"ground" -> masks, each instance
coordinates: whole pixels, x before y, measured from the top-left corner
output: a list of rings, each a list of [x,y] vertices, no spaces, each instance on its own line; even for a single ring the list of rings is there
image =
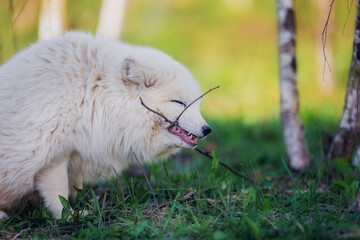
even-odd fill
[[[0,238],[84,238],[88,239],[115,238],[133,239],[138,238],[167,239],[172,238],[183,239],[319,239],[360,238],[360,214],[351,208],[359,186],[359,171],[351,167],[348,162],[342,159],[331,161],[326,160],[323,154],[331,140],[330,136],[336,129],[337,122],[313,117],[308,115],[305,119],[308,140],[313,158],[312,168],[302,173],[292,172],[288,167],[283,145],[280,124],[277,120],[253,124],[242,124],[240,120],[223,121],[211,120],[209,122],[213,129],[211,136],[201,144],[202,148],[215,149],[219,158],[250,177],[250,181],[236,176],[218,164],[216,160],[212,161],[194,151],[186,151],[167,161],[149,166],[147,171],[156,199],[156,203],[144,177],[125,174],[116,179],[100,181],[93,185],[87,185],[85,190],[80,192],[76,201],[62,201],[67,210],[72,205],[76,210],[71,214],[64,210],[63,219],[55,221],[44,207],[36,208],[29,206],[12,213],[9,220],[0,224]],[[79,212],[83,209],[90,209],[90,214],[84,218]]]

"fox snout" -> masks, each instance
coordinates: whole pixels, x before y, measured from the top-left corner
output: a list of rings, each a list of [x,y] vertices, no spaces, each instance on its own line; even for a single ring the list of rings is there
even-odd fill
[[[212,130],[211,129],[208,125],[204,125],[202,128],[202,132],[204,136],[204,137],[210,134]]]

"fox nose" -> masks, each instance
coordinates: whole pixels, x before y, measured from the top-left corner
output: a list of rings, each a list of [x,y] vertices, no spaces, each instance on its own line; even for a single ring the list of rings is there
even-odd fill
[[[210,127],[205,125],[205,126],[202,127],[202,132],[204,136],[206,136],[212,132],[210,131],[212,131]]]

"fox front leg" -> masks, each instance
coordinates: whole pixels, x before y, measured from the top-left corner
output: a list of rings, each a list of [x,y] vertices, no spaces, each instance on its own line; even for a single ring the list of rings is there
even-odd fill
[[[68,165],[68,157],[61,157],[53,160],[51,164],[39,172],[35,179],[35,187],[39,192],[44,201],[46,208],[50,211],[54,218],[59,219],[61,218],[63,207],[62,203],[60,202],[59,195],[67,199],[68,199],[69,195]]]

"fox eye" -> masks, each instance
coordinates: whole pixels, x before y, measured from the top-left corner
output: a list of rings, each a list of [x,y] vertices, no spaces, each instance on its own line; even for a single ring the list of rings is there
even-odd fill
[[[185,108],[186,106],[186,104],[181,101],[177,100],[172,100],[169,102],[174,102],[184,106]]]

